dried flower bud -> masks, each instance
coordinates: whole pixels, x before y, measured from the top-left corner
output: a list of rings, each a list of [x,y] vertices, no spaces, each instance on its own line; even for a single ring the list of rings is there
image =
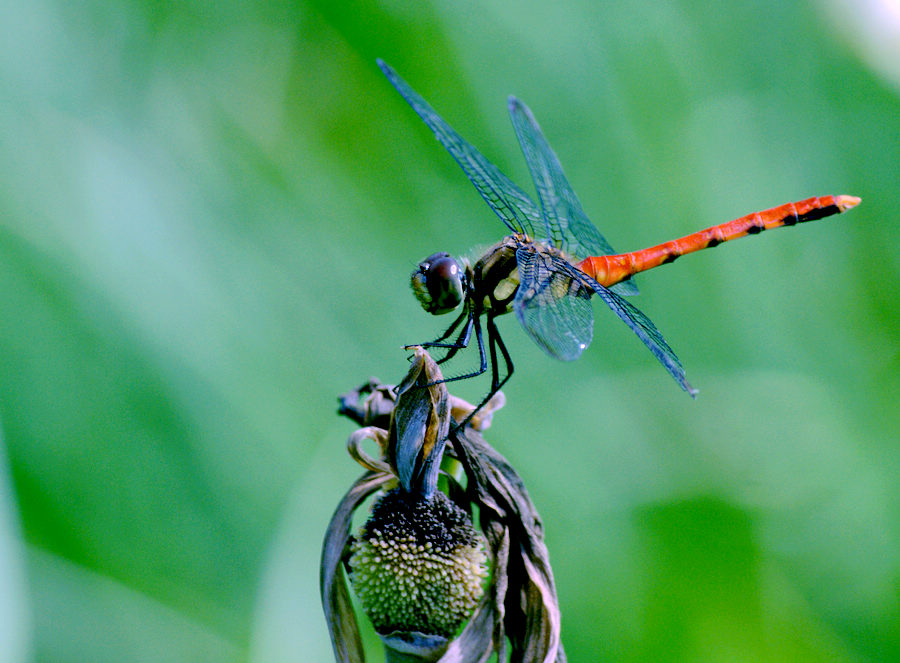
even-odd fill
[[[473,406],[449,395],[438,367],[423,349],[417,347],[408,374],[396,389],[373,380],[340,398],[341,412],[362,426],[347,441],[351,456],[368,470],[352,485],[336,509],[325,536],[319,577],[324,611],[337,663],[362,663],[366,658],[344,572],[348,570],[354,590],[382,640],[387,663],[469,663],[497,656],[500,661],[565,663],[566,658],[560,638],[560,612],[540,518],[517,472],[480,436],[504,401],[500,392],[473,418]],[[371,496],[379,492],[371,516],[355,538],[351,533],[353,514]],[[450,497],[437,489],[439,470],[444,455],[464,470],[464,487],[454,471],[445,475]],[[362,446],[369,439],[377,444],[381,457],[371,457]],[[468,513],[472,506],[478,509],[481,533],[474,529]],[[451,427],[452,419],[464,423]],[[489,583],[486,558],[490,558]]]
[[[437,492],[429,499],[407,493],[401,487],[385,493],[375,504],[371,516],[351,546],[350,581],[376,631],[383,635],[399,631],[451,637],[471,614],[483,593],[483,583],[488,574],[483,536],[473,527],[470,517],[443,493]]]

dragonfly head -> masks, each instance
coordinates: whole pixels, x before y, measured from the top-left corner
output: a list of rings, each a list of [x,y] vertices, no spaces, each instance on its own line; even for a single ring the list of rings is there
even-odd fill
[[[465,294],[464,281],[465,277],[463,269],[457,261],[447,253],[436,253],[421,261],[411,275],[411,287],[418,301],[427,312],[437,315],[447,313],[458,307],[463,301]]]

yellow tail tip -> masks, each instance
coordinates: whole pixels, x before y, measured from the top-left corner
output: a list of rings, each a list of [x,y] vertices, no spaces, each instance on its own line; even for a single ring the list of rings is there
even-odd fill
[[[861,198],[855,196],[845,195],[840,195],[835,197],[835,202],[842,213],[857,206],[861,202]]]

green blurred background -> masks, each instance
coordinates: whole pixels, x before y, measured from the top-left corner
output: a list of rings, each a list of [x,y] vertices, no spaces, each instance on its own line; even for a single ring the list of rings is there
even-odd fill
[[[597,303],[594,344],[578,363],[555,363],[533,345],[511,317],[500,322],[518,370],[487,438],[519,468],[545,520],[562,606],[564,639],[571,661],[900,661],[900,248],[900,7],[894,2],[737,2],[712,10],[706,2],[345,2],[5,2],[0,7],[0,498],[0,661],[329,661],[332,654],[318,599],[318,549],[332,509],[359,471],[343,449],[352,424],[335,416],[336,396],[373,375],[394,383],[405,371],[403,344],[433,338],[445,322],[424,314],[409,292],[408,274],[417,260],[438,249],[458,253],[499,240],[504,230],[438,143],[376,69],[375,57],[385,58],[457,128],[514,179],[532,190],[504,107],[508,93],[524,98],[536,114],[591,218],[619,250],[636,249],[784,202],[822,194],[855,194],[865,201],[849,214],[721,247],[641,276],[637,300],[681,357],[700,398],[686,396],[624,325]],[[488,387],[485,379],[458,386],[457,393],[474,400]]]

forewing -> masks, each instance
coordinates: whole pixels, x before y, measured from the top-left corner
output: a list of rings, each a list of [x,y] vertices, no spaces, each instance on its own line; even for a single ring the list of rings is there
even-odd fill
[[[516,251],[520,283],[513,305],[516,315],[530,337],[551,356],[563,360],[573,360],[578,358],[592,340],[593,316],[590,300],[592,291],[570,273],[564,260],[527,246]]]
[[[548,240],[555,246],[577,260],[596,255],[611,255],[616,253],[587,216],[566,177],[559,161],[549,144],[529,108],[522,101],[510,96],[508,105],[512,122],[535,185],[544,216],[548,223]],[[614,289],[621,294],[628,295],[637,294],[637,288],[630,280],[616,285]]]
[[[395,88],[434,133],[437,139],[450,153],[487,203],[511,231],[533,234],[535,225],[541,228],[545,226],[539,209],[527,194],[518,187],[438,115],[430,105],[417,93],[388,65],[379,59],[377,64]]]

